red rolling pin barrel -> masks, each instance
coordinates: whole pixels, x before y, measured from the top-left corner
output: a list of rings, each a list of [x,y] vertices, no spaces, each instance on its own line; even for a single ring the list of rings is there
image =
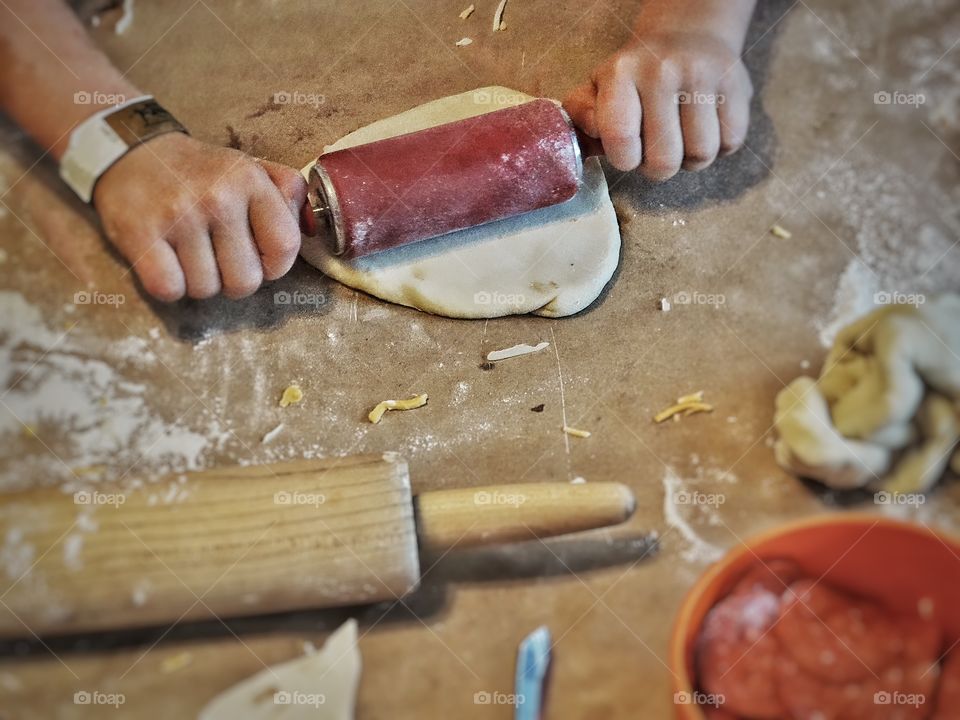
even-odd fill
[[[550,100],[542,99],[420,131],[321,155],[311,173],[309,205],[324,207],[335,242],[334,252],[344,258],[354,258],[568,201],[577,193],[582,173],[582,160],[574,129],[564,111]],[[306,212],[307,233],[317,234],[316,219]]]

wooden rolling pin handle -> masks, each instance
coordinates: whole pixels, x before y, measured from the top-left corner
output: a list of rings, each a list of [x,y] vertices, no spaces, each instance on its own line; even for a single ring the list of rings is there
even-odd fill
[[[636,501],[630,489],[619,483],[589,483],[581,484],[529,483],[426,492],[414,498],[420,549],[434,551],[483,545],[525,541],[554,536],[618,524],[628,519],[635,511]]]

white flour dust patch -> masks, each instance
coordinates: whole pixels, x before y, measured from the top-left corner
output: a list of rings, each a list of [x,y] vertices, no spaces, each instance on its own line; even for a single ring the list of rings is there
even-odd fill
[[[685,516],[692,510],[707,514],[708,524],[714,524],[715,510],[683,501],[692,494],[685,483],[672,468],[667,468],[663,477],[664,501],[664,518],[667,525],[677,531],[683,540],[685,547],[679,552],[682,559],[688,562],[706,564],[719,560],[723,554],[722,549],[704,540],[697,532]]]
[[[204,453],[222,445],[228,436],[216,417],[205,417],[205,427],[197,431],[179,421],[168,422],[153,411],[149,403],[150,387],[125,378],[124,369],[153,363],[155,356],[142,339],[129,339],[110,346],[98,338],[79,339],[68,333],[49,329],[39,309],[14,292],[0,292],[0,444],[0,490],[13,490],[38,481],[63,484],[65,491],[73,492],[103,476],[103,466],[120,475],[132,467],[130,476],[144,477],[202,467]]]
[[[960,253],[955,251],[956,235],[938,209],[956,207],[956,199],[932,182],[922,196],[916,193],[916,179],[901,169],[891,165],[883,172],[869,173],[855,166],[838,166],[823,178],[824,187],[817,197],[844,198],[842,207],[844,220],[853,239],[848,248],[853,254],[839,278],[832,305],[824,318],[814,321],[821,344],[828,349],[839,330],[873,310],[901,297],[922,296],[927,300],[940,293],[955,288],[960,271]]]

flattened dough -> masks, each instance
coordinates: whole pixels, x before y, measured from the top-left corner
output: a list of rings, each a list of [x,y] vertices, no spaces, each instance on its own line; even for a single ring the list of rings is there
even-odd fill
[[[619,228],[599,161],[592,157],[584,163],[584,181],[579,193],[567,203],[350,261],[341,260],[329,253],[325,238],[304,238],[301,253],[305,260],[339,282],[382,299],[435,314],[457,318],[486,318],[531,313],[547,317],[563,317],[584,310],[597,298],[613,274],[619,262],[620,242]],[[534,99],[524,94],[503,87],[487,87],[434,101],[354,131],[325,149],[331,151],[378,140],[473,116]]]
[[[352,618],[330,636],[320,651],[269,667],[222,692],[206,705],[198,716],[199,720],[353,720],[362,662],[358,648],[357,623]]]

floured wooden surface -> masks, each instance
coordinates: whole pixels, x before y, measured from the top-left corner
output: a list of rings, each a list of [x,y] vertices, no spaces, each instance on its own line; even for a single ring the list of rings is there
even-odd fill
[[[357,614],[365,670],[356,712],[359,719],[487,718],[506,708],[474,705],[474,692],[512,692],[514,649],[531,628],[546,624],[557,642],[547,707],[561,718],[668,718],[673,711],[666,651],[671,611],[706,564],[750,534],[784,520],[822,512],[829,505],[775,466],[770,430],[775,393],[798,374],[816,374],[825,353],[820,331],[882,289],[929,293],[955,284],[960,268],[952,210],[960,205],[958,163],[923,123],[960,155],[960,123],[933,117],[956,90],[957,52],[949,53],[922,79],[960,33],[954,2],[902,5],[884,16],[853,0],[819,1],[805,7],[772,2],[747,44],[761,41],[746,57],[758,88],[750,150],[660,187],[610,172],[607,182],[623,228],[623,259],[614,282],[589,313],[559,321],[527,316],[466,323],[430,316],[344,289],[304,265],[246,302],[182,303],[168,309],[145,303],[121,263],[106,253],[86,212],[55,185],[56,172],[43,162],[21,179],[40,154],[7,126],[1,126],[0,285],[27,304],[0,319],[20,339],[11,355],[2,336],[3,403],[35,420],[40,438],[4,433],[0,453],[0,485],[79,482],[68,469],[102,465],[78,477],[91,486],[106,476],[142,482],[175,466],[260,462],[350,452],[398,451],[408,457],[416,490],[524,480],[626,482],[639,499],[635,518],[577,544],[553,543],[445,558],[428,574],[423,591],[401,606],[378,605]],[[457,5],[431,0],[412,9],[358,0],[347,13],[338,4],[292,1],[263,11],[244,6],[140,3],[125,35],[97,31],[109,54],[188,125],[195,136],[301,167],[338,136],[422,102],[486,84],[510,84],[531,95],[560,96],[628,34],[606,8],[507,4],[508,30],[489,34],[490,5],[461,22]],[[122,692],[126,699],[117,717],[178,720],[195,716],[215,694],[270,665],[300,655],[304,640],[319,645],[346,617],[317,612],[229,624],[239,638],[214,619],[201,627],[160,630],[110,645],[60,641],[43,646],[1,645],[0,714],[14,718],[103,716],[72,701],[76,691]],[[952,482],[917,509],[859,503],[857,510],[915,516],[932,525],[958,528],[958,483]],[[863,61],[892,89],[918,84],[930,101],[919,109],[873,105],[874,79]],[[715,411],[653,426],[654,414],[693,389],[703,389]],[[10,583],[45,549],[27,547],[14,536],[0,538],[1,578]],[[379,400],[429,392],[430,405],[371,426],[365,415]],[[122,417],[142,418],[118,454],[91,427]],[[481,369],[489,351],[550,341],[546,350]],[[72,304],[75,291],[125,294],[119,307]],[[78,523],[51,552],[72,554],[90,528],[78,506]],[[635,565],[646,546],[636,539],[651,528],[660,534],[660,554]],[[276,406],[284,387],[299,383],[305,399],[284,409]],[[161,511],[190,486],[155,487]],[[194,660],[185,668],[163,673],[164,661],[188,651]],[[274,94],[285,90],[317,102],[274,104]],[[693,491],[724,497],[725,503],[689,504]],[[586,440],[563,435],[565,423],[592,431]],[[790,241],[768,233],[775,222],[792,232]],[[265,445],[261,438],[282,422],[284,430]],[[467,48],[452,47],[465,34],[476,40]]]

